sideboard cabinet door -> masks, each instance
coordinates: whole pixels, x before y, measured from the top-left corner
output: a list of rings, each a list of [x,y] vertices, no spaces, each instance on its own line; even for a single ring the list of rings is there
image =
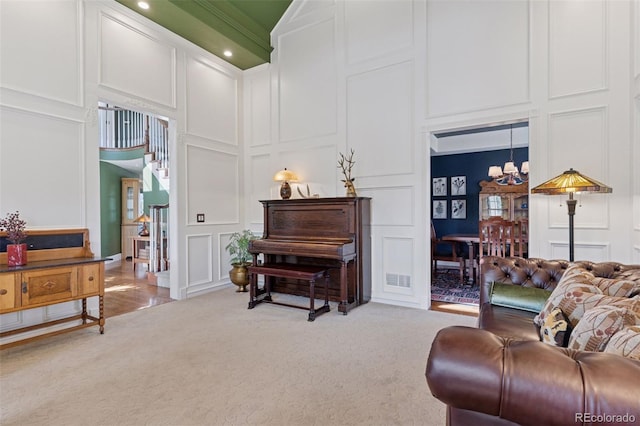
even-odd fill
[[[16,275],[13,273],[4,273],[0,275],[0,312],[2,312],[16,308]]]
[[[23,272],[21,278],[22,306],[25,307],[32,305],[40,305],[62,300],[73,298],[77,296],[77,267],[62,267],[43,270],[37,270],[29,272]]]

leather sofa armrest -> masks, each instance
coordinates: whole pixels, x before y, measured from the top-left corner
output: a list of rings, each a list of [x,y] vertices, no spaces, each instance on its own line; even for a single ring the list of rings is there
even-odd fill
[[[564,260],[548,260],[536,258],[506,257],[507,258],[489,256],[481,258],[480,267],[481,276],[480,281],[480,305],[490,302],[490,296],[491,286],[493,282],[499,282],[505,284],[512,284],[521,286],[541,288],[547,290],[553,290],[564,273],[569,266],[569,262]]]
[[[427,363],[426,378],[433,396],[452,407],[484,413],[523,425],[553,425],[582,424],[586,415],[634,416],[635,421],[640,421],[640,408],[637,403],[640,392],[640,362],[610,354],[578,351],[550,346],[537,341],[525,341],[499,337],[487,331],[468,327],[454,326],[440,330],[433,343]]]

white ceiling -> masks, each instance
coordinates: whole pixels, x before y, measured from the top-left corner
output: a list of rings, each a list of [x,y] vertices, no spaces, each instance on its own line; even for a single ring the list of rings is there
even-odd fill
[[[466,153],[508,149],[510,148],[510,129],[501,127],[496,130],[488,130],[487,128],[477,129],[477,131],[471,131],[459,132],[459,135],[454,132],[440,133],[442,136],[432,134],[430,143],[431,155],[436,156]],[[513,148],[519,148],[528,147],[529,141],[529,130],[528,126],[513,127]],[[454,133],[453,135],[448,135],[448,133]]]

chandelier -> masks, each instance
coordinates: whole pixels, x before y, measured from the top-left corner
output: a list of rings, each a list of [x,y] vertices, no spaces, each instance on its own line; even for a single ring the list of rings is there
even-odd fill
[[[489,166],[488,175],[500,185],[518,185],[527,181],[529,172],[529,162],[524,160],[519,171],[513,160],[513,125],[510,125],[510,160],[504,163],[504,168],[497,165]]]

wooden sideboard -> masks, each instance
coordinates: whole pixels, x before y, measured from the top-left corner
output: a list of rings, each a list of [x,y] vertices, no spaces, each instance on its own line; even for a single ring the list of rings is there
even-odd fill
[[[88,229],[73,230],[33,231],[29,232],[31,243],[28,239],[28,263],[22,266],[10,267],[6,264],[6,252],[0,254],[0,314],[4,314],[79,300],[82,304],[82,312],[67,317],[11,330],[0,333],[0,350],[46,337],[92,326],[98,326],[101,335],[104,331],[104,261],[109,259],[94,258],[89,247]],[[99,297],[99,313],[97,317],[88,314],[86,300],[91,297]],[[28,333],[25,338],[15,340],[8,337]],[[44,330],[65,323],[74,323],[60,328]],[[42,329],[42,333],[35,335],[31,332]],[[0,238],[6,236],[0,232]]]

